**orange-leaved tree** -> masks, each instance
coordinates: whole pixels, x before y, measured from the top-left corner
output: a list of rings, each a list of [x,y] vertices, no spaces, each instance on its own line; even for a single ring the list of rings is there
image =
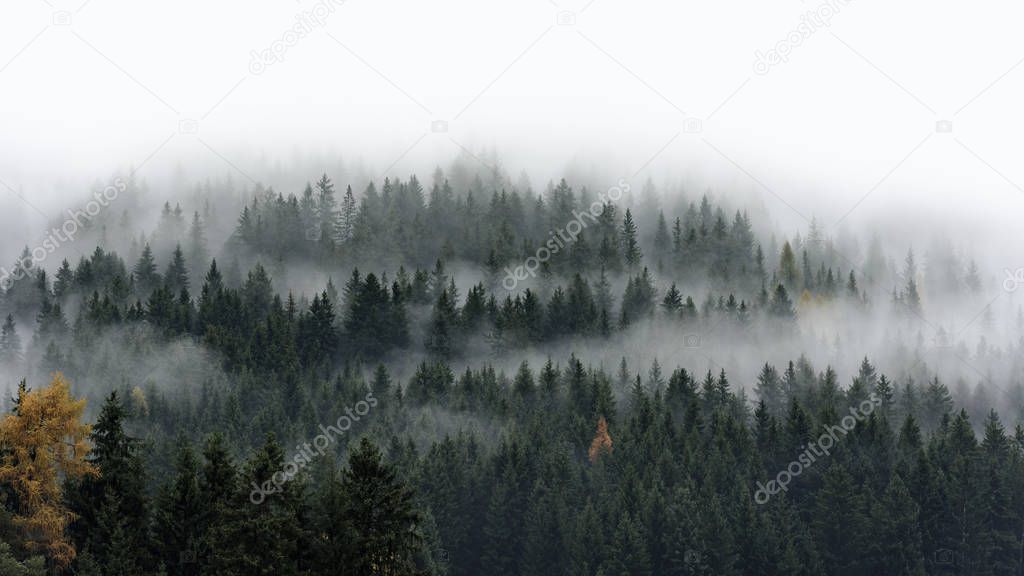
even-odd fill
[[[66,568],[75,557],[75,550],[66,535],[66,529],[73,515],[63,504],[61,483],[64,479],[98,475],[96,468],[84,459],[89,451],[88,437],[91,427],[81,422],[86,400],[76,400],[71,396],[68,383],[61,373],[55,373],[49,387],[32,391],[19,389],[15,410],[0,422],[0,483],[7,484],[14,496],[13,509],[14,521],[23,539],[22,545],[29,553],[45,553],[52,566],[61,569]]]
[[[589,450],[589,458],[592,463],[596,462],[601,452],[606,452],[610,453],[612,450],[612,440],[608,432],[607,422],[602,415],[598,421],[597,430]]]

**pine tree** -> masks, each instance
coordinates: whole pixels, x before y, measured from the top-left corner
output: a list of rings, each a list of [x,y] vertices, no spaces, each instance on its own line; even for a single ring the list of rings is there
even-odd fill
[[[18,561],[11,553],[11,546],[5,542],[0,542],[0,574],[7,576],[46,576],[47,572],[45,565],[44,557],[39,556],[33,557],[23,562]]]
[[[22,347],[20,338],[17,332],[15,323],[12,315],[8,314],[3,325],[0,329],[0,363],[12,364],[19,361],[22,356]]]
[[[527,402],[532,400],[536,391],[532,373],[531,373],[528,362],[524,360],[521,364],[514,380],[513,386],[513,390],[517,397]]]
[[[224,521],[213,529],[209,560],[210,573],[227,576],[298,576],[300,553],[308,543],[300,519],[302,504],[302,477],[281,481],[285,469],[284,452],[271,433],[245,466]]]
[[[882,498],[877,502],[872,511],[872,532],[877,553],[875,570],[887,574],[906,576],[924,576],[925,572],[922,550],[922,538],[919,528],[919,507],[913,499],[899,474],[895,474],[892,478]]]
[[[189,286],[188,272],[183,252],[179,243],[176,247],[164,275],[164,284],[172,294],[178,294],[183,290],[187,290]]]
[[[521,487],[522,480],[514,464],[507,461],[497,473],[486,507],[483,527],[484,545],[482,564],[487,567],[488,572],[497,576],[515,576],[521,573],[520,566],[524,560],[523,550],[524,540],[523,530],[524,510],[527,505],[527,498]]]
[[[442,359],[450,358],[456,349],[457,323],[457,310],[449,295],[448,290],[442,290],[434,307],[433,316],[429,335],[425,345],[428,351]]]
[[[825,471],[823,485],[814,498],[816,502],[812,519],[815,537],[823,561],[836,574],[853,574],[867,563],[864,555],[865,521],[862,503],[849,472],[840,464],[834,463]],[[900,523],[893,527],[898,530],[904,527],[902,523],[905,519],[900,518]]]
[[[665,217],[663,211],[659,210],[654,242],[655,253],[659,268],[660,269],[664,261],[668,260],[668,257],[671,253],[672,241],[670,237]]]
[[[526,512],[523,529],[524,539],[521,574],[563,574],[568,571],[567,560],[561,527],[567,512],[561,490],[549,488],[542,480],[537,480],[528,499],[529,508]]]
[[[776,288],[770,306],[770,313],[777,318],[788,321],[795,320],[795,311],[792,302],[789,297],[786,289],[783,284],[779,284]]]
[[[228,523],[232,515],[233,497],[237,490],[237,469],[225,445],[223,435],[216,433],[208,438],[203,451],[203,464],[199,483],[200,499],[203,504],[201,521],[196,528],[195,541],[197,545],[197,554],[194,559],[199,566],[201,572],[205,573],[212,563],[211,558],[215,552],[214,546],[218,532]]]
[[[207,241],[205,233],[205,226],[203,222],[200,218],[199,212],[195,210],[189,233],[189,253],[187,259],[191,267],[191,275],[195,277],[199,277],[207,265],[208,254]]]
[[[779,267],[780,275],[783,281],[790,290],[798,287],[797,284],[799,277],[799,273],[797,268],[795,255],[788,241],[786,241],[783,246],[781,254]]]
[[[620,518],[614,534],[608,555],[609,559],[601,569],[607,573],[616,574],[626,574],[640,576],[647,576],[651,574],[651,561],[648,550],[648,544],[644,536],[641,524],[631,516],[628,512],[624,512]]]
[[[321,238],[326,238],[332,241],[338,238],[338,216],[336,204],[336,200],[334,196],[334,185],[325,173],[316,183],[317,201],[317,213]]]
[[[351,186],[347,186],[342,205],[340,219],[340,227],[339,240],[343,243],[348,242],[354,236],[357,216],[357,205],[352,190]]]
[[[683,306],[681,295],[674,282],[666,293],[662,301],[662,307],[669,317],[676,316]]]
[[[631,212],[628,208],[625,213],[621,228],[621,244],[623,257],[628,269],[632,270],[640,265],[642,257],[638,239],[638,230],[632,216]]]
[[[299,218],[306,240],[315,242],[320,236],[319,221],[317,213],[317,204],[313,194],[312,186],[307,182],[305,187],[299,200]]]
[[[755,386],[755,390],[758,396],[765,404],[765,408],[770,415],[777,417],[781,416],[785,405],[786,405],[785,396],[780,383],[778,373],[774,366],[767,363],[762,368]]]
[[[147,297],[161,282],[157,269],[154,257],[150,245],[146,243],[140,256],[133,270],[133,274],[138,293]]]
[[[141,441],[128,434],[124,428],[129,417],[129,411],[115,390],[106,399],[90,436],[93,448],[88,461],[100,474],[96,478],[87,476],[78,481],[70,480],[65,489],[70,509],[77,516],[70,528],[71,535],[80,548],[90,550],[93,559],[103,565],[114,563],[116,555],[124,563],[137,566],[147,565],[150,542],[148,540],[149,505],[147,495],[147,477],[141,454]],[[110,543],[116,538],[122,541],[123,549],[118,549]]]
[[[303,313],[299,320],[297,329],[296,346],[304,362],[316,364],[333,357],[338,345],[338,334],[335,325],[335,315],[332,303],[325,291],[319,295],[315,296],[307,312]]]
[[[950,414],[953,408],[953,400],[946,386],[940,382],[937,375],[928,385],[925,389],[922,401],[922,414],[924,426],[927,432],[931,432],[937,429],[943,418]]]
[[[341,484],[346,500],[344,517],[348,518],[353,530],[352,556],[346,565],[354,574],[367,576],[378,574],[410,575],[416,573],[415,558],[422,554],[422,536],[418,530],[422,518],[413,505],[413,492],[397,478],[394,470],[382,463],[380,451],[365,437],[349,458],[349,466],[344,472]]]
[[[173,481],[164,485],[157,499],[155,515],[154,537],[160,551],[161,562],[166,568],[169,575],[193,576],[199,574],[199,567],[196,561],[202,545],[197,528],[201,526],[205,515],[205,504],[202,500],[200,488],[198,463],[190,443],[182,440],[179,445],[175,461],[175,477]]]
[[[1009,456],[1009,443],[995,410],[991,410],[985,424],[984,439],[981,446],[987,464],[982,481],[982,524],[984,532],[981,538],[980,556],[983,564],[994,574],[1018,574],[1020,562],[1020,551],[1019,530],[1021,522],[1020,511],[1012,508],[1008,479],[1006,475],[1006,463]]]

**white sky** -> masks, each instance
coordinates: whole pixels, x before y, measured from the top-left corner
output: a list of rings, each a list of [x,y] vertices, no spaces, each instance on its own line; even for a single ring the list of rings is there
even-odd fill
[[[826,5],[813,0],[745,1],[559,0],[348,0],[258,75],[250,73],[251,53],[270,47],[315,1],[5,0],[0,6],[0,209],[31,234],[38,215],[7,187],[47,212],[63,202],[54,192],[59,181],[91,181],[107,177],[115,167],[141,166],[140,177],[154,180],[179,161],[194,175],[197,169],[260,175],[262,154],[287,162],[299,153],[336,154],[363,161],[373,173],[424,175],[465,149],[496,148],[513,175],[526,168],[536,184],[558,176],[567,163],[596,164],[611,172],[659,181],[671,175],[696,179],[715,189],[759,192],[781,225],[794,228],[814,214],[829,228],[848,213],[846,225],[912,226],[908,238],[956,223],[960,241],[973,240],[997,267],[1024,267],[1020,225],[1024,204],[1024,112],[1024,36],[1020,35],[1021,2],[832,1],[838,12],[764,75],[754,73],[755,51],[769,51],[801,23],[801,15]],[[686,133],[687,117],[701,120],[700,133]],[[448,133],[430,132],[434,120],[448,121]],[[939,120],[952,120],[952,132],[936,132]],[[20,249],[21,244],[0,247],[0,256]],[[198,132],[182,133],[192,119]]]

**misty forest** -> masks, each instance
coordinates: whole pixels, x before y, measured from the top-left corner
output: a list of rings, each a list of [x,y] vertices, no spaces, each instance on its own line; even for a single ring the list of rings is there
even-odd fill
[[[7,575],[592,575],[1020,575],[1024,569],[1024,318],[1001,274],[938,233],[898,245],[866,227],[833,232],[812,219],[799,229],[783,229],[763,205],[669,182],[612,183],[578,174],[542,185],[457,162],[430,174],[372,181],[349,172],[301,174],[309,183],[287,192],[231,178],[156,184],[130,174],[117,174],[118,196],[97,214],[77,219],[74,243],[31,244],[5,269],[0,302],[0,383],[5,389],[0,435],[0,574]],[[65,201],[80,207],[95,190]]]

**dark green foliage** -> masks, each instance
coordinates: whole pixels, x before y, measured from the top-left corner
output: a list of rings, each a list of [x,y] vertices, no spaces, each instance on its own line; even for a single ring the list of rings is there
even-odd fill
[[[802,309],[834,300],[853,310],[870,305],[818,230],[763,252],[748,215],[700,198],[677,212],[602,202],[587,216],[593,193],[561,181],[540,196],[529,189],[504,190],[463,176],[455,187],[440,174],[426,192],[416,177],[369,185],[360,196],[347,187],[340,203],[326,174],[296,197],[257,187],[246,191],[234,235],[224,247],[206,246],[205,230],[217,230],[212,214],[195,212],[187,232],[181,209],[167,206],[156,234],[133,243],[131,275],[119,255],[99,248],[73,266],[63,261],[50,285],[46,271],[32,270],[3,293],[0,360],[17,366],[24,326],[43,368],[73,372],[108,365],[106,338],[137,347],[202,347],[224,370],[205,381],[153,386],[147,376],[104,383],[112,393],[98,413],[90,458],[102,475],[66,485],[66,499],[76,518],[68,530],[79,552],[74,573],[103,575],[552,574],[704,575],[845,574],[1018,574],[1024,519],[1024,429],[1010,435],[993,412],[984,422],[983,441],[939,377],[889,379],[865,358],[856,374],[846,380],[830,367],[817,371],[808,359],[762,367],[755,382],[662,354],[650,364],[625,360],[614,375],[579,351],[605,345],[613,334],[685,327],[683,348],[701,348],[700,337],[721,327],[729,335],[763,344],[781,332],[795,332]],[[856,406],[876,396],[878,408],[763,504],[754,495]],[[17,545],[0,549],[0,573],[37,574],[7,516],[0,516],[0,537]],[[543,246],[551,255],[513,289],[501,285],[505,268],[514,269]],[[351,274],[341,295],[332,280],[314,286],[289,278],[293,265],[312,265],[326,278]],[[897,303],[908,314],[921,309],[912,257]],[[587,226],[570,241],[554,232],[577,218]],[[610,440],[589,451],[602,418]],[[525,361],[558,350],[562,364]],[[318,438],[345,421],[351,425],[324,443]]]

